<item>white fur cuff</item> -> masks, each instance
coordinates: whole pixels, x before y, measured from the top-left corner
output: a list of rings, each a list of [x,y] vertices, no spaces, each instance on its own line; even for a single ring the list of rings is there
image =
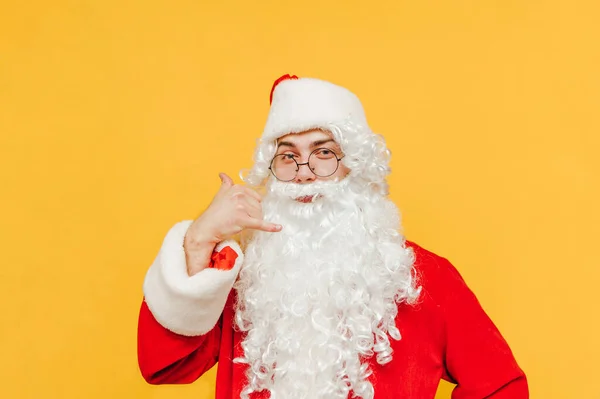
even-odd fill
[[[188,275],[185,254],[183,246],[185,235],[192,221],[178,222],[167,234],[159,253],[146,275],[143,287],[146,303],[157,321],[166,328],[181,335],[192,336],[205,334],[213,328],[221,315],[230,292],[243,262],[243,254],[237,242],[230,240],[224,241],[218,244],[214,251],[219,252],[225,247],[229,245],[238,255],[232,270],[205,269],[191,277]]]

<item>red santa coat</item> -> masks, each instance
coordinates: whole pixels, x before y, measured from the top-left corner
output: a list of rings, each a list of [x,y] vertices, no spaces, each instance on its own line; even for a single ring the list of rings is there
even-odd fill
[[[416,305],[400,304],[396,321],[403,338],[399,341],[391,340],[393,360],[384,366],[380,365],[371,357],[370,364],[376,399],[433,399],[441,378],[457,385],[452,394],[452,399],[520,399],[529,397],[526,377],[516,362],[508,345],[458,272],[449,261],[410,242],[406,243],[415,251],[415,266],[422,292]],[[144,286],[145,297],[140,309],[138,331],[138,356],[140,371],[149,384],[183,384],[193,382],[218,362],[216,389],[216,399],[237,399],[245,385],[246,365],[233,363],[233,359],[242,355],[241,342],[244,335],[234,328],[234,292],[231,288],[244,256],[235,242],[225,242],[216,247],[210,269],[206,269],[192,277],[188,277],[182,245],[185,232],[190,222],[182,222],[171,229],[157,258],[148,273]],[[268,398],[268,392],[254,393],[252,398]],[[218,285],[212,282],[226,276]]]

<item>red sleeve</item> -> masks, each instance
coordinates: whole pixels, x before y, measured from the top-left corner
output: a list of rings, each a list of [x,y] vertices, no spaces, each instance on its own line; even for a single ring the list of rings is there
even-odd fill
[[[200,336],[183,336],[170,331],[157,322],[144,301],[143,300],[140,311],[138,325],[138,362],[142,376],[149,384],[184,384],[193,382],[217,363],[221,331],[220,323],[207,333]]]
[[[138,362],[142,376],[149,384],[184,384],[193,382],[217,363],[220,345],[222,317],[216,325],[207,333],[199,336],[186,336],[175,333],[162,326],[155,318],[149,309],[145,301],[142,301],[138,323]],[[213,253],[208,267],[224,270],[231,270],[237,256],[233,250],[226,250]]]
[[[425,263],[431,263],[424,270],[423,286],[443,310],[446,330],[445,371],[443,378],[448,381],[457,384],[452,394],[452,399],[479,399],[483,398],[504,399],[529,399],[528,386],[525,374],[518,365],[508,345],[492,321],[482,308],[480,304],[459,273],[449,261],[431,253]]]

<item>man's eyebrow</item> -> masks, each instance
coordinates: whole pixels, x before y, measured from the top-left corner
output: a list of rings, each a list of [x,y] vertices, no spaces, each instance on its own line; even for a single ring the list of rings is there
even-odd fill
[[[310,146],[312,148],[317,147],[330,142],[334,142],[335,144],[335,140],[328,138],[329,139],[318,140],[311,143]],[[294,148],[296,148],[296,146],[293,142],[285,141],[281,141],[279,142],[278,143],[277,148],[284,146]]]
[[[280,146],[285,146],[289,147],[296,148],[296,145],[294,143],[286,141],[281,141],[279,142],[278,143],[277,148],[282,147]]]
[[[330,142],[334,142],[334,140],[332,139],[322,139],[324,140],[319,140],[312,143],[311,144],[310,146],[314,148]]]

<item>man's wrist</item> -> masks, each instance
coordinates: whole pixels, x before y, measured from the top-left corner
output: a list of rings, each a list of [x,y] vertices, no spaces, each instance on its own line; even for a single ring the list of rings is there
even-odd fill
[[[186,261],[188,273],[190,277],[196,274],[209,266],[211,256],[218,241],[215,237],[208,234],[205,237],[203,234],[197,235],[190,235],[191,226],[186,233],[183,245]]]
[[[220,240],[217,234],[212,233],[213,229],[209,228],[208,226],[200,225],[201,224],[196,225],[197,221],[190,226],[186,232],[184,239],[184,247],[191,251],[199,249],[202,250],[207,246],[216,246]]]

